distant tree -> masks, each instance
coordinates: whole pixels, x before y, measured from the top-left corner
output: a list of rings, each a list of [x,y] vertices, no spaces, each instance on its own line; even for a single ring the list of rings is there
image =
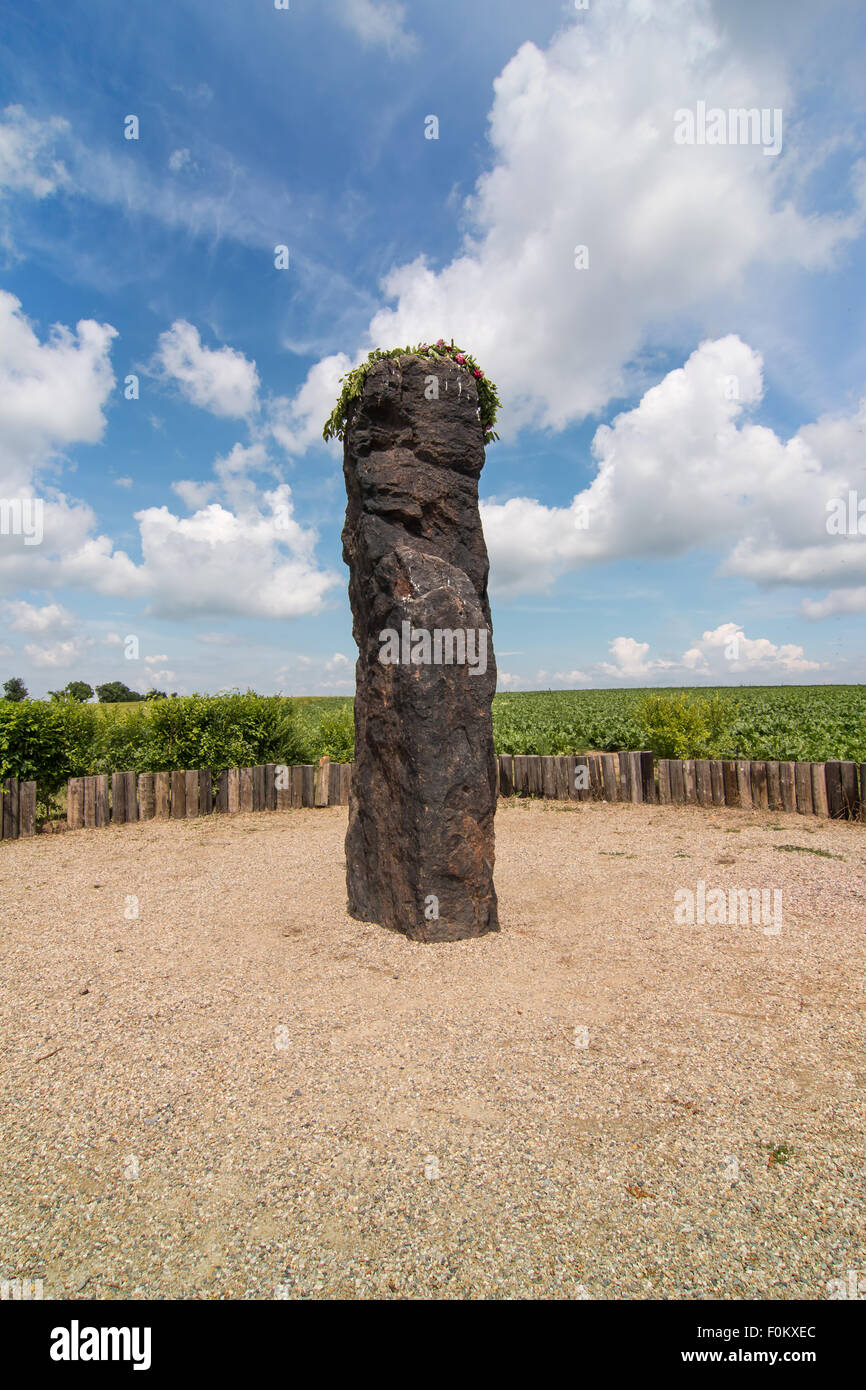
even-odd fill
[[[142,697],[145,701],[149,701],[168,698],[166,692],[160,691],[155,689],[151,689]]]
[[[133,702],[142,700],[140,693],[132,690],[121,681],[110,681],[96,686],[96,694],[99,702],[104,703]]]
[[[94,696],[94,690],[89,684],[83,681],[77,680],[68,683],[63,693],[67,695],[77,702],[83,703],[88,701]]]
[[[3,687],[4,697],[8,700],[15,702],[19,702],[28,698],[28,691],[22,679],[18,677],[12,677],[5,682]]]

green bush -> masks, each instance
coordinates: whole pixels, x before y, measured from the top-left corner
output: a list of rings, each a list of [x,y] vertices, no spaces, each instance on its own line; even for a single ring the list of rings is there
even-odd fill
[[[316,760],[326,753],[333,762],[352,762],[354,757],[354,716],[351,703],[346,707],[341,707],[324,715],[320,723],[311,760]]]
[[[683,693],[676,695],[652,695],[645,698],[635,713],[643,732],[645,745],[659,757],[677,759],[719,757],[727,753],[727,740],[737,715],[737,703],[717,694],[706,696],[690,696]]]

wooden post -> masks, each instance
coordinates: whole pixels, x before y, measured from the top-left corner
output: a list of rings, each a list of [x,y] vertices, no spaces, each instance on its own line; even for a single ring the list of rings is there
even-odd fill
[[[320,759],[314,770],[314,785],[313,804],[317,807],[323,807],[327,805],[330,780],[330,759],[326,753]]]
[[[155,800],[154,773],[145,772],[140,774],[138,780],[138,805],[139,819],[143,821],[153,819],[156,811]]]
[[[212,774],[210,769],[199,769],[199,815],[210,815],[213,811],[213,799]]]
[[[185,818],[196,818],[199,813],[199,774],[197,769],[185,770],[184,779]]]
[[[313,807],[315,803],[315,765],[302,765],[302,805],[305,807]]]
[[[603,773],[601,755],[596,753],[588,755],[590,782],[590,794],[593,800],[603,800],[604,794]]]
[[[584,755],[575,755],[571,781],[571,788],[570,793],[571,797],[580,801],[586,801],[590,799],[589,763],[588,756]],[[576,785],[579,773],[581,785]]]
[[[254,810],[254,779],[252,766],[239,769],[239,811],[248,813]]]
[[[860,764],[859,772],[860,790],[860,819],[866,821],[866,762]]]
[[[329,772],[327,792],[328,798],[327,805],[340,805],[341,765],[333,761],[329,765]]]
[[[847,819],[857,819],[859,808],[859,785],[858,764],[848,761],[843,761],[840,766],[842,789],[843,814]]]
[[[94,828],[96,823],[95,794],[95,786],[96,780],[94,776],[88,775],[83,779],[84,783],[84,828]]]
[[[265,773],[265,809],[272,811],[277,809],[276,765],[272,764],[267,764],[264,769]]]
[[[694,805],[698,804],[697,788],[696,783],[695,761],[691,759],[685,759],[683,762],[683,777],[685,796],[685,801],[687,805]]]
[[[796,812],[797,807],[795,777],[795,765],[793,761],[781,761],[779,765],[781,788],[782,809],[787,812]]]
[[[341,765],[340,801],[342,805],[348,806],[349,802],[350,790],[353,767],[353,763]]]
[[[291,802],[292,808],[300,808],[304,805],[303,794],[303,769],[302,765],[296,765],[291,768]]]
[[[811,763],[804,761],[796,761],[795,766],[795,790],[797,811],[801,814],[813,814]]]
[[[10,777],[5,780],[5,794],[3,800],[3,818],[4,824],[3,839],[17,839],[19,835],[20,800],[19,781],[18,777]]]
[[[557,800],[570,800],[570,758],[565,755],[557,755],[554,759],[554,774],[555,796]]]
[[[155,795],[155,817],[159,819],[167,819],[170,815],[170,773],[166,771],[161,771],[156,773],[154,777]]]
[[[640,803],[643,799],[643,792],[641,776],[641,756],[639,752],[632,751],[628,752],[628,780],[629,800],[635,803]]]
[[[656,804],[658,800],[655,778],[655,765],[653,753],[649,750],[643,750],[639,753],[640,769],[640,776],[642,795],[642,801],[646,804]]]
[[[292,804],[292,784],[291,780],[292,770],[287,764],[283,764],[275,766],[275,785],[276,809],[280,811],[290,809]]]
[[[555,799],[556,792],[555,775],[555,760],[553,756],[546,755],[541,757],[541,794],[544,798]]]
[[[70,830],[83,829],[84,821],[84,779],[80,777],[68,779],[67,788],[67,825]]]
[[[845,814],[842,777],[842,762],[835,760],[827,762],[825,766],[828,812],[831,818],[843,818]]]
[[[658,766],[658,791],[660,804],[667,805],[671,804],[670,760],[666,759],[659,759]]]
[[[227,777],[227,812],[230,814],[238,813],[240,809],[240,769],[234,768],[228,770]]]
[[[111,819],[113,823],[123,823],[127,822],[126,799],[126,783],[122,773],[114,772],[111,776]]]
[[[507,797],[513,795],[514,787],[513,755],[503,754],[499,755],[500,773],[500,796]]]
[[[766,762],[756,761],[751,761],[751,770],[752,803],[756,808],[765,810],[769,808],[767,770]]]
[[[739,797],[741,808],[751,808],[753,804],[751,785],[751,763],[747,760],[738,760],[736,766]]]
[[[669,760],[669,774],[671,789],[671,803],[679,805],[685,804],[686,798],[684,766],[683,759]]]
[[[619,800],[624,801],[631,801],[631,782],[629,753],[625,750],[620,750],[617,755],[619,778]]]
[[[599,757],[601,785],[603,795],[605,802],[616,803],[618,795],[617,774],[617,759],[613,753],[602,753]],[[589,798],[591,792],[583,793],[583,799]]]
[[[184,770],[172,770],[170,774],[171,804],[171,819],[185,819],[186,813],[186,779]]]
[[[95,777],[95,826],[102,827],[108,824],[109,814],[109,776],[106,774]]]
[[[138,820],[137,792],[137,778],[135,773],[130,770],[121,774],[124,781],[124,796],[127,822],[134,822]]]
[[[705,807],[713,804],[710,762],[706,759],[700,759],[694,761],[694,770],[696,790],[698,804]]]
[[[731,807],[740,805],[740,796],[736,760],[723,760],[722,766],[724,789],[724,803]]]
[[[811,763],[813,813],[820,816],[827,817],[829,812],[826,777],[826,765],[822,763]]]
[[[780,765],[778,761],[769,761],[765,763],[767,778],[767,797],[769,809],[775,811],[783,810],[781,787]]]
[[[265,765],[258,765],[251,768],[252,786],[252,810],[257,812],[266,810]]]
[[[19,790],[19,837],[30,837],[35,835],[36,807],[36,781],[20,781]]]
[[[718,759],[710,759],[710,769],[712,804],[716,806],[725,806],[725,787],[722,761]]]

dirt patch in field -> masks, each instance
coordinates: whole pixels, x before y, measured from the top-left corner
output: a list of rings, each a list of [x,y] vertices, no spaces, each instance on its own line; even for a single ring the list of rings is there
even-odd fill
[[[538,802],[501,804],[496,823],[501,934],[459,944],[421,945],[345,916],[342,808],[123,826],[0,844],[0,1127],[0,1278],[42,1278],[46,1297],[353,1297],[826,1298],[828,1282],[866,1268],[863,1141],[866,827],[781,814]],[[691,925],[675,920],[678,889],[699,895],[717,888],[780,890],[782,923]]]

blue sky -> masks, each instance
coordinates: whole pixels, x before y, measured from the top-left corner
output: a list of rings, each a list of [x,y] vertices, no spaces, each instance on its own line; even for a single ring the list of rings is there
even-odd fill
[[[342,374],[371,348],[451,335],[475,354],[501,391],[501,442],[489,446],[481,487],[500,685],[507,689],[669,684],[859,682],[866,678],[866,423],[864,22],[855,4],[709,2],[668,0],[401,5],[394,0],[186,1],[144,7],[11,0],[0,62],[0,507],[0,679],[19,673],[35,695],[77,678],[188,692],[235,686],[309,694],[352,692],[354,652],[340,545],[344,506],[340,448],[320,438]],[[676,112],[710,109],[779,113],[779,153],[732,134],[724,143],[678,144]],[[13,509],[37,498],[43,506],[41,540],[20,534]],[[844,501],[844,535],[828,530],[828,516]],[[289,268],[275,268],[278,245],[289,247]]]

